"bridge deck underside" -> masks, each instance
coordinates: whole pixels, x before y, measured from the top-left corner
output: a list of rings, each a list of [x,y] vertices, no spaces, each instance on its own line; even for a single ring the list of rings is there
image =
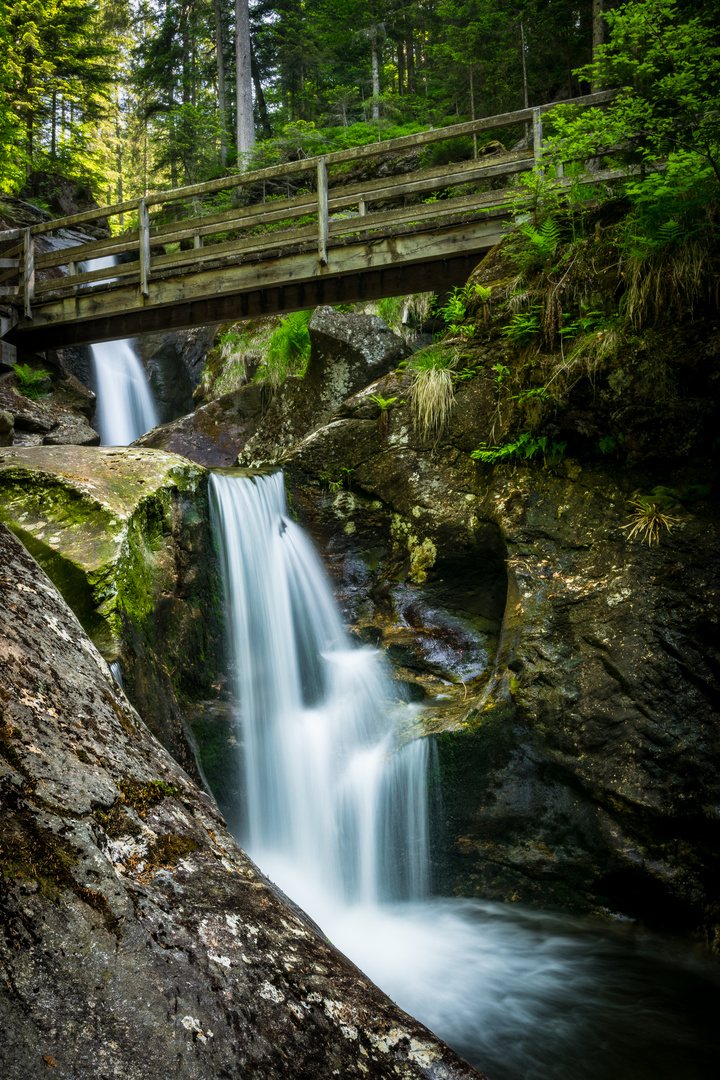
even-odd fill
[[[508,215],[495,213],[431,231],[412,232],[328,245],[328,265],[319,266],[316,246],[251,261],[229,260],[200,264],[195,272],[154,274],[148,283],[148,296],[143,298],[138,284],[119,281],[76,291],[74,295],[44,294],[41,302],[33,305],[32,320],[22,318],[7,338],[25,352],[132,337],[145,333],[173,330],[267,314],[312,308],[321,304],[349,303],[423,291],[439,291],[464,282],[482,255],[503,237]]]

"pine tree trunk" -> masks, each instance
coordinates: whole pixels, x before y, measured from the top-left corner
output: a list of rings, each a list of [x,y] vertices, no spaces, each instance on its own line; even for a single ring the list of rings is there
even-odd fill
[[[253,114],[251,57],[248,0],[235,0],[236,34],[236,136],[239,170],[243,169],[243,158],[255,143],[255,135]]]
[[[474,73],[473,66],[471,63],[469,67],[470,93],[471,113],[471,120],[476,120],[474,85]],[[478,155],[478,151],[477,132],[473,132],[473,140],[474,158],[477,159]]]
[[[370,27],[371,57],[372,85],[373,108],[372,106],[372,118],[376,123],[379,119],[379,96],[380,92],[379,73],[379,65],[377,43],[377,26],[374,18]]]
[[[220,141],[221,161],[224,168],[227,162],[227,117],[224,60],[222,34],[221,7],[221,0],[214,0],[216,54],[217,62],[218,92],[218,100],[220,127]]]
[[[54,87],[52,94],[52,108],[51,131],[51,158],[54,160],[56,156],[56,123],[57,101],[57,92]]]
[[[604,0],[593,0],[592,14],[593,22],[592,61],[597,62],[599,47],[605,43],[605,37],[606,25],[603,17],[604,11]],[[591,85],[591,92],[596,92],[603,88],[599,80],[594,79]]]
[[[405,90],[405,63],[404,42],[397,42],[397,58],[398,80],[398,94],[400,97],[404,96]]]
[[[272,130],[261,80],[252,40],[250,40],[251,50],[251,71],[256,100],[260,116],[260,122],[262,127],[264,138],[272,138]]]

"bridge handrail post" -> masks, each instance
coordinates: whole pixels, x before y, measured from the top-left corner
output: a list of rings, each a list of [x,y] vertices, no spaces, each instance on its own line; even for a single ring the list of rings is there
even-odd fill
[[[26,318],[32,319],[32,301],[34,297],[35,287],[35,241],[30,228],[25,228],[24,245],[24,313]]]
[[[540,108],[533,108],[533,115],[532,119],[533,125],[533,150],[535,165],[539,166],[543,150],[543,129]]]
[[[321,266],[326,266],[328,262],[327,248],[329,232],[328,199],[328,178],[326,160],[324,156],[318,160],[317,171],[318,217],[318,259]]]
[[[151,257],[150,252],[149,219],[148,211],[145,199],[141,199],[139,203],[138,212],[139,244],[140,279],[140,290],[143,297],[149,297],[148,281]]]

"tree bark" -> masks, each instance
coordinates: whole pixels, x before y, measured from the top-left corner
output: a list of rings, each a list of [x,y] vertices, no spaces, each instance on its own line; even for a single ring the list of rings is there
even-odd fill
[[[227,162],[227,115],[224,58],[223,51],[221,9],[221,0],[214,0],[215,35],[218,87],[218,103],[220,123],[220,139],[221,161],[224,168]]]
[[[404,42],[401,41],[397,43],[397,59],[398,81],[398,94],[400,97],[404,96],[405,90],[405,63]]]
[[[376,123],[379,119],[379,97],[380,93],[379,70],[379,64],[377,42],[377,25],[374,17],[370,26],[371,58],[372,84],[372,95],[373,99],[372,114],[372,118]]]
[[[260,121],[264,137],[267,138],[272,138],[272,127],[270,121],[261,81],[259,69],[253,45],[252,37],[250,41],[251,51],[251,71],[253,84],[255,92],[255,99],[257,103],[260,116]]]
[[[605,43],[606,33],[606,26],[604,18],[604,0],[593,0],[592,14],[593,24],[592,57],[593,62],[598,61],[598,53],[599,47]],[[598,79],[593,79],[591,86],[591,92],[596,92],[603,89],[602,83]]]
[[[469,68],[470,96],[471,110],[471,120],[476,120],[474,86],[474,74],[473,65],[470,63]],[[478,151],[477,132],[473,132],[473,138],[474,158],[477,159],[478,155]]]
[[[255,143],[255,135],[253,113],[251,57],[248,0],[235,0],[236,39],[236,138],[239,170],[243,169],[243,158]]]

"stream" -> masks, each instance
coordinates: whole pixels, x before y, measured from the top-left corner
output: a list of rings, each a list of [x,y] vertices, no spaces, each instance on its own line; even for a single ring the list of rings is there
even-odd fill
[[[428,873],[427,740],[418,738],[418,707],[397,704],[383,659],[375,650],[355,647],[345,632],[321,562],[308,539],[287,513],[282,472],[251,477],[217,472],[211,477],[211,512],[221,558],[238,702],[237,741],[244,778],[244,804],[233,809],[232,829],[258,866],[319,923],[330,940],[403,1007],[494,1080],[715,1080],[719,1051],[720,980],[717,965],[682,942],[643,932],[628,923],[607,924],[478,900],[433,898]]]

